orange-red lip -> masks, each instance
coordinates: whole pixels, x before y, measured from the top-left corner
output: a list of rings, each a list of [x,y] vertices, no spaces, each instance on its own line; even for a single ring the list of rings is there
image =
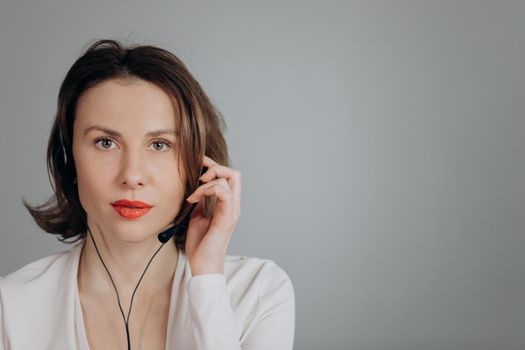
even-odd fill
[[[113,206],[113,207],[118,214],[122,217],[126,218],[127,219],[136,219],[141,217],[148,213],[150,210],[150,208],[132,208],[124,206],[114,205]]]
[[[121,199],[111,203],[113,207],[117,206],[126,207],[130,208],[137,209],[151,208],[153,206],[146,203],[140,201],[134,200]]]

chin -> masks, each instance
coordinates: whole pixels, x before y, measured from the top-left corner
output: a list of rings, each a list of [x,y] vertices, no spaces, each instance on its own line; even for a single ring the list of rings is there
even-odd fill
[[[122,221],[110,226],[112,226],[107,233],[111,234],[113,236],[119,240],[125,242],[134,243],[138,243],[146,241],[156,237],[157,225],[152,225],[151,223],[135,221],[131,221],[123,222]]]
[[[114,231],[114,236],[119,240],[124,242],[133,243],[139,243],[150,240],[157,236],[150,230],[146,230],[138,228],[134,228],[132,229],[119,229]]]

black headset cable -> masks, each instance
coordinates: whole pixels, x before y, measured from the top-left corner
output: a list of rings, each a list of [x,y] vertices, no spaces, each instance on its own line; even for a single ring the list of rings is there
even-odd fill
[[[188,211],[181,222],[165,230],[158,235],[158,240],[162,243],[150,259],[137,284],[133,292],[129,308],[127,318],[124,314],[116,285],[109,270],[103,260],[86,220],[84,220],[97,254],[105,269],[110,279],[115,291],[119,307],[125,326],[127,340],[128,350],[131,350],[131,344],[129,328],[129,319],[135,294],[138,288],[138,287],[151,263],[154,258],[163,246],[175,235],[185,232],[188,225],[191,214],[198,203],[193,203]]]

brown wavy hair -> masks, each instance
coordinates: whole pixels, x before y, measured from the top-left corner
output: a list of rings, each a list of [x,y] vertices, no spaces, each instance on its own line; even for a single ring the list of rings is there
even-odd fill
[[[135,45],[125,46],[118,41],[103,39],[95,42],[89,46],[82,56],[77,59],[66,74],[59,91],[56,115],[52,127],[47,148],[47,163],[48,175],[54,194],[44,204],[32,206],[22,197],[22,202],[38,225],[46,232],[56,235],[58,240],[67,243],[74,243],[86,237],[87,228],[86,213],[81,205],[76,184],[76,169],[72,151],[73,127],[77,102],[84,92],[95,85],[110,79],[141,79],[155,84],[168,94],[178,106],[175,123],[179,134],[177,147],[180,151],[178,156],[185,175],[185,199],[198,187],[202,166],[202,160],[204,153],[220,164],[229,166],[230,161],[223,133],[227,130],[224,118],[213,105],[208,97],[182,61],[172,53],[164,49],[149,45]],[[187,232],[174,236],[174,241],[178,249],[184,250]],[[215,198],[206,198],[205,207],[205,215],[212,216]],[[190,204],[183,200],[181,209],[175,220],[179,220]]]

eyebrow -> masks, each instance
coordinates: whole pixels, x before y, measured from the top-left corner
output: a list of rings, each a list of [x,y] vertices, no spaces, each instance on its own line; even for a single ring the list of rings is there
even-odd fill
[[[92,131],[97,130],[101,131],[115,137],[120,137],[123,135],[117,131],[104,127],[98,125],[94,125],[85,129],[84,134],[84,136],[88,134],[88,133]],[[176,137],[178,135],[177,134],[176,130],[172,129],[157,129],[159,130],[154,130],[147,133],[145,137],[156,137],[165,134],[170,134]]]

